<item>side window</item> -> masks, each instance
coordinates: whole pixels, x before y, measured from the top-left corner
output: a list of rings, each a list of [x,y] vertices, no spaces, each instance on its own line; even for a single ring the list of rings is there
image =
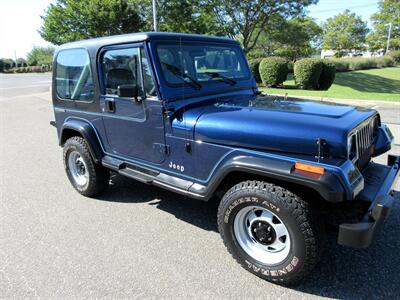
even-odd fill
[[[146,93],[146,96],[156,96],[156,90],[154,82],[151,74],[150,67],[148,60],[145,53],[144,48],[140,48],[142,61],[143,76],[144,84],[144,89]]]
[[[62,99],[86,101],[90,101],[93,100],[94,94],[94,89],[89,56],[86,50],[82,49],[71,49],[69,50],[64,50],[58,53],[56,61],[56,91],[58,96]]]
[[[139,48],[127,48],[125,49],[119,49],[106,51],[102,58],[103,81],[105,86],[105,94],[110,95],[117,95],[119,85],[120,86],[125,85],[137,86],[139,90],[139,93],[143,93],[143,90],[141,76],[141,71],[139,57]]]

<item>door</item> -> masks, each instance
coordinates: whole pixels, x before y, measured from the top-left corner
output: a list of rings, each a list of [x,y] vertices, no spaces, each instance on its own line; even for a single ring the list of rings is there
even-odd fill
[[[143,45],[126,46],[107,48],[101,53],[100,59],[103,89],[100,101],[104,125],[110,151],[114,154],[133,159],[138,159],[156,163],[160,163],[165,159],[164,128],[162,109],[162,105],[157,97],[154,81],[150,70],[149,61],[146,57]],[[132,90],[136,91],[137,97],[131,95]]]

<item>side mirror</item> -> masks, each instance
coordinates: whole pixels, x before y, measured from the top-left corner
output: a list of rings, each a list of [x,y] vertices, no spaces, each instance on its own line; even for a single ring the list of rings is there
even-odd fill
[[[119,85],[117,88],[117,95],[120,97],[135,98],[135,100],[137,100],[139,92],[137,85]]]

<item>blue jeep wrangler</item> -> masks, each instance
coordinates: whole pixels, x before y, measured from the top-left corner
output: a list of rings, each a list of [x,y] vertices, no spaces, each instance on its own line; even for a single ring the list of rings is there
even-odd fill
[[[377,227],[387,216],[394,200],[392,186],[398,177],[400,157],[389,155],[387,165],[373,163],[370,159],[389,150],[393,139],[391,132],[381,122],[379,114],[373,110],[335,104],[267,96],[259,92],[239,43],[230,39],[204,36],[166,33],[140,33],[94,39],[66,44],[58,48],[54,56],[53,89],[52,94],[57,132],[67,175],[74,188],[84,196],[94,196],[107,188],[110,178],[110,171],[190,197],[206,201],[212,198],[220,201],[218,212],[218,227],[227,249],[244,268],[264,279],[285,284],[292,283],[304,277],[317,263],[324,234],[324,224],[333,216],[339,216],[343,220],[336,224],[339,244],[354,247],[366,247],[370,245]]]

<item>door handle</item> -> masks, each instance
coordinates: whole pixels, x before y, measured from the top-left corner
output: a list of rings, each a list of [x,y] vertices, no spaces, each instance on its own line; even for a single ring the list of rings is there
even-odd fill
[[[115,103],[114,99],[105,99],[105,109],[107,112],[111,112],[114,113],[115,111]]]

